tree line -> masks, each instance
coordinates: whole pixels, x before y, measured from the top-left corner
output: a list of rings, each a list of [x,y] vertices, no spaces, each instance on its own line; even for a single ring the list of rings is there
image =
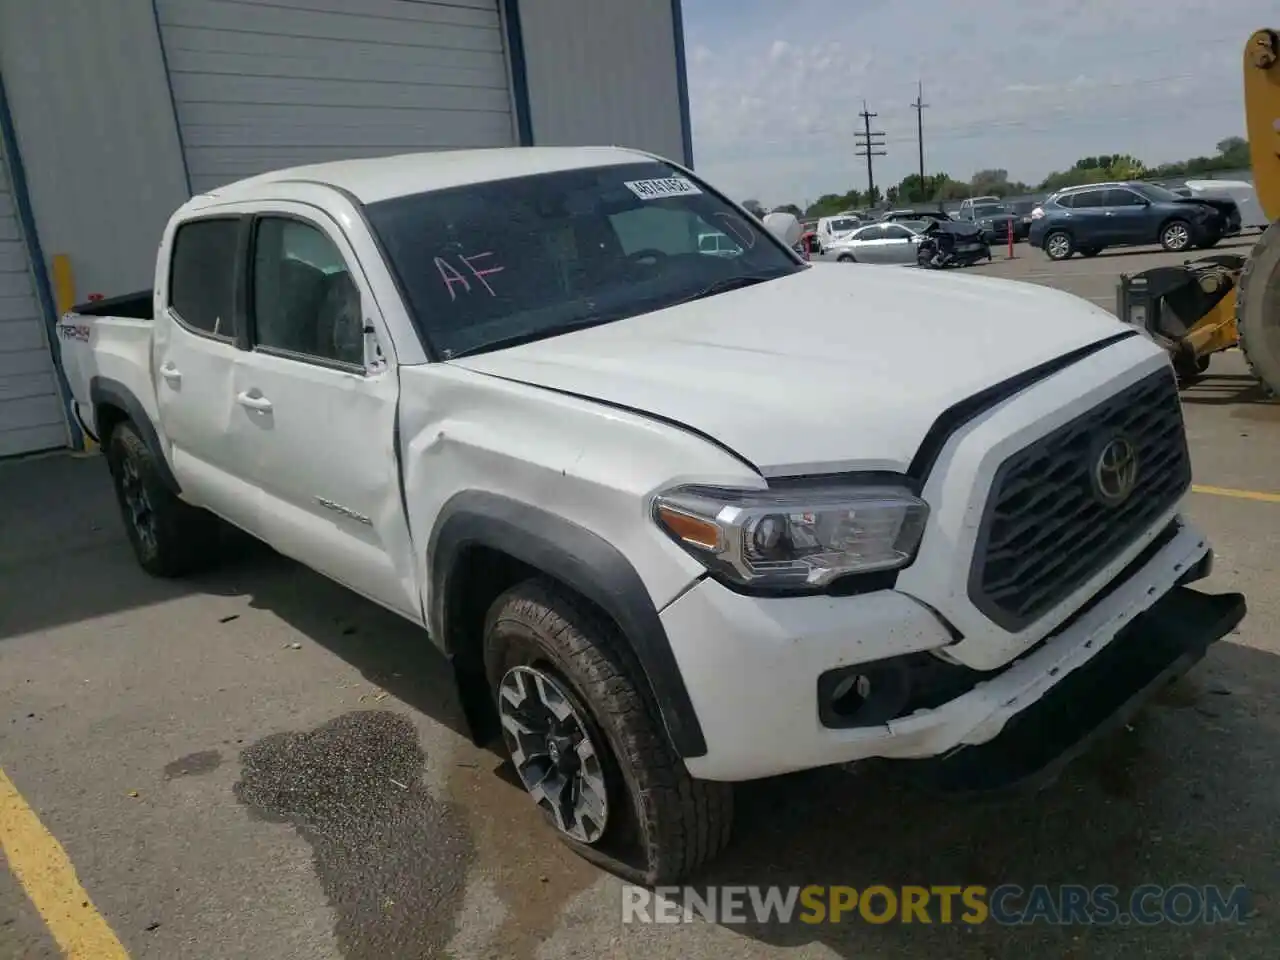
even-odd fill
[[[833,215],[843,211],[889,205],[924,203],[936,204],[976,196],[1014,196],[1036,192],[1049,192],[1069,186],[1108,181],[1192,177],[1220,171],[1246,169],[1250,166],[1248,141],[1241,137],[1230,137],[1218,142],[1215,156],[1203,156],[1149,167],[1130,154],[1116,154],[1082,157],[1066,170],[1052,172],[1036,185],[1009,179],[1007,170],[996,168],[979,170],[967,181],[954,179],[945,173],[928,175],[922,180],[918,174],[910,174],[882,192],[878,187],[871,191],[851,190],[843,194],[825,194],[803,211],[797,204],[786,203],[772,208],[808,218]],[[751,212],[762,215],[768,211],[755,199],[743,203]]]

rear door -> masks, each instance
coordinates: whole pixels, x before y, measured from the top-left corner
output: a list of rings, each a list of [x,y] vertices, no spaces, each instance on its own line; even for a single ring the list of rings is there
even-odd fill
[[[398,371],[382,317],[354,252],[339,226],[313,206],[279,201],[253,219],[250,237],[246,302],[248,347],[231,392],[231,433],[246,450],[251,477],[262,494],[266,539],[274,546],[367,597],[415,620],[422,620],[415,561],[403,504],[397,442]]]
[[[1106,189],[1085,190],[1071,195],[1070,213],[1067,219],[1071,226],[1076,247],[1103,246],[1108,243],[1109,231],[1106,212]]]
[[[230,428],[235,371],[242,353],[236,342],[242,318],[239,306],[242,255],[249,225],[248,218],[231,214],[189,220],[179,225],[160,253],[170,264],[168,276],[159,280],[152,365],[161,429],[169,444],[173,471],[187,499],[254,533],[258,533],[257,495],[248,480],[246,451]]]

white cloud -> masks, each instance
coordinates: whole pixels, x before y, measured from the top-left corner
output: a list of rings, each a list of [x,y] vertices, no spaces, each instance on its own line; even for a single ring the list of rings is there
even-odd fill
[[[889,154],[875,164],[878,185],[892,184],[916,167],[914,98],[917,78],[924,82],[926,166],[963,177],[982,167],[1002,166],[1019,179],[1036,180],[1088,153],[1129,152],[1154,163],[1207,152],[1224,136],[1243,133],[1240,69],[1241,50],[1252,30],[1271,21],[1273,0],[1079,0],[1070,6],[1030,4],[1023,0],[987,0],[981,10],[946,0],[858,0],[805,0],[784,5],[774,0],[738,0],[733,4],[685,3],[695,158],[698,168],[740,197],[752,195],[767,203],[796,202],[865,185],[865,167],[854,155],[853,134],[864,97],[886,136]]]

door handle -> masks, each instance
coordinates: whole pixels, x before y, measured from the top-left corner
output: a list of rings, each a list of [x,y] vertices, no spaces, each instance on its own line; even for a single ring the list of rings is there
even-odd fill
[[[181,372],[170,362],[166,362],[160,369],[160,373],[163,379],[170,383],[175,385],[180,383],[182,376]]]
[[[249,409],[262,412],[266,412],[272,410],[272,404],[267,398],[261,395],[255,395],[251,394],[247,391],[242,391],[237,396],[237,402]]]

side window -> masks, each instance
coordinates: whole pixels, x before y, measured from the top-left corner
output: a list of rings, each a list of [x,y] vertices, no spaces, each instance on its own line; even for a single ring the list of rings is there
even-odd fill
[[[1067,195],[1059,196],[1052,201],[1057,205],[1064,208],[1070,209],[1074,207],[1074,195],[1070,194],[1065,194]]]
[[[854,239],[861,241],[873,241],[882,239],[886,228],[879,225],[872,225],[859,231],[854,235]]]
[[[1137,194],[1130,190],[1121,188],[1113,189],[1107,191],[1106,200],[1106,206],[1138,206],[1142,205],[1142,200]]]
[[[364,366],[363,314],[358,290],[338,249],[321,230],[304,222],[281,217],[263,217],[256,224],[251,297],[255,345],[354,366]]]
[[[905,240],[911,238],[911,232],[906,228],[898,224],[890,224],[883,228],[885,239],[898,240]]]
[[[1074,195],[1073,208],[1076,209],[1098,208],[1106,205],[1106,191],[1100,190],[1089,190]]]
[[[180,226],[175,233],[171,258],[169,290],[169,306],[186,326],[220,338],[232,339],[235,335],[235,278],[239,244],[240,219],[221,218],[191,221]]]

